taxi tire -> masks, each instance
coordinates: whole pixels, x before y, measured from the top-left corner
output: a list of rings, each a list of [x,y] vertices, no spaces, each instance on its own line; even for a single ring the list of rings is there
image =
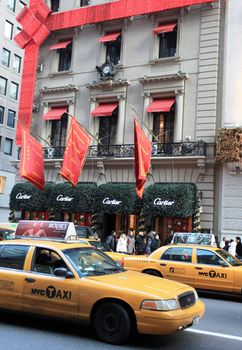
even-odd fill
[[[98,307],[94,315],[93,323],[93,327],[96,334],[98,338],[107,343],[114,344],[120,344],[126,342],[130,336],[131,332],[131,321],[128,313],[123,306],[113,302],[106,302]]]
[[[151,269],[146,269],[148,270],[141,271],[144,273],[155,276],[160,277],[162,278],[163,276],[162,275],[159,271]]]

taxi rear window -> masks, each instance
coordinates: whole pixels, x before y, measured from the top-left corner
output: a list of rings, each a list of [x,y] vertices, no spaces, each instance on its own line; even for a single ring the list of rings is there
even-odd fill
[[[19,270],[23,270],[25,259],[29,249],[29,246],[21,245],[1,245],[0,248],[0,267],[15,269]]]

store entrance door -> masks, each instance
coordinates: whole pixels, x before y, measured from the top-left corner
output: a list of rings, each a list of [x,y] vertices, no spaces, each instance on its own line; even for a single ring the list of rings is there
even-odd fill
[[[163,245],[168,243],[169,238],[172,233],[177,232],[191,232],[192,230],[192,217],[164,217],[156,216],[158,217],[153,217],[152,224],[152,230],[153,230],[160,235],[160,238]]]
[[[112,231],[115,231],[116,218],[116,214],[104,214],[103,217],[103,236],[106,237],[111,234]]]

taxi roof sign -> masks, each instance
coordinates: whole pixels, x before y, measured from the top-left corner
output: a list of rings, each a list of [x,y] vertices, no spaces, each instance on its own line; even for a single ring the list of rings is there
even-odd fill
[[[15,235],[16,238],[28,238],[49,239],[53,239],[78,240],[78,236],[77,236],[74,224],[72,222],[52,221],[43,221],[25,220],[21,220],[18,224]]]
[[[192,244],[201,245],[212,246],[216,246],[215,238],[213,234],[207,233],[187,232],[175,232],[172,239],[171,244]]]

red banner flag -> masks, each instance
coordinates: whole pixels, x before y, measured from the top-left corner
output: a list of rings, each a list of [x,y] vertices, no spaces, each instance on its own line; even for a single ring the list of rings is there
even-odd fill
[[[29,131],[23,127],[21,127],[22,134],[21,141],[22,141],[21,146],[20,174],[20,176],[30,182],[39,189],[44,190],[45,181],[44,172],[44,168],[43,149],[42,145],[39,143],[31,136]]]
[[[76,186],[87,155],[88,149],[92,139],[89,136],[82,128],[73,116],[71,122],[70,130],[65,151],[63,163],[61,168],[60,175],[72,183],[73,186]]]
[[[136,191],[137,195],[141,198],[143,197],[144,190],[144,186],[146,181],[147,174],[149,170],[151,162],[151,154],[152,148],[151,143],[144,133],[142,129],[136,119],[134,119],[134,138],[135,160],[135,165],[136,187]]]

